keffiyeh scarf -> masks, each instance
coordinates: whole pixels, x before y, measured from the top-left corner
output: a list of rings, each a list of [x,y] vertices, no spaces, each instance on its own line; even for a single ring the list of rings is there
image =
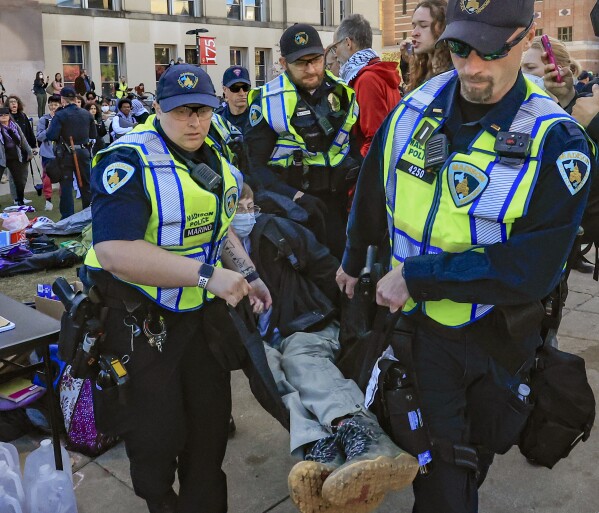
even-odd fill
[[[341,66],[340,71],[340,77],[347,83],[354,79],[362,68],[368,64],[373,58],[377,58],[378,54],[371,48],[366,48],[368,49],[359,50],[350,57],[346,63]]]

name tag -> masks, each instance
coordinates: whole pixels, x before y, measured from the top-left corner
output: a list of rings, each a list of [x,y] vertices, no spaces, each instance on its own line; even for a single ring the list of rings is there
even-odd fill
[[[414,164],[406,161],[402,159],[397,163],[397,169],[415,177],[431,185],[434,182],[436,174],[435,172],[430,172],[421,167]]]
[[[296,113],[298,117],[309,115],[311,113],[310,110],[298,110]]]

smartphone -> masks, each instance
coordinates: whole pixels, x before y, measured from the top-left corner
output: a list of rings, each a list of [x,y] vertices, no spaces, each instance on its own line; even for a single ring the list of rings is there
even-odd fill
[[[559,67],[555,58],[550,41],[548,35],[541,35],[541,42],[546,53],[547,53],[547,57],[550,63],[554,64],[555,68],[558,72],[556,79],[557,83],[562,83],[562,78],[559,72]]]
[[[410,55],[414,54],[413,53],[413,45],[411,42],[407,42],[405,45],[405,49],[407,54]]]

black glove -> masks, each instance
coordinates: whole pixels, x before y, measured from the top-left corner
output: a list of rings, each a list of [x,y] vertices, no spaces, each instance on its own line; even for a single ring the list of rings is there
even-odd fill
[[[296,199],[295,203],[303,208],[308,214],[308,221],[307,226],[314,234],[319,242],[326,245],[326,216],[328,213],[327,205],[320,199],[314,196],[307,194],[303,194],[300,198]]]

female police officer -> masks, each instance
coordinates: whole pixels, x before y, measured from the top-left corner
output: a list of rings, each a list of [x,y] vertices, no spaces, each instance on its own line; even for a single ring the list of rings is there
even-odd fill
[[[237,205],[242,176],[217,150],[208,136],[212,113],[218,103],[211,80],[203,70],[190,64],[171,67],[162,75],[157,88],[156,115],[96,156],[92,175],[94,244],[85,261],[89,275],[98,288],[109,312],[104,323],[106,336],[99,352],[120,358],[130,378],[126,387],[96,386],[97,424],[102,431],[120,435],[125,441],[135,493],[146,500],[150,512],[189,512],[222,513],[227,510],[226,479],[221,467],[225,451],[231,403],[229,373],[221,368],[208,348],[203,326],[209,301],[216,296],[234,306],[253,289],[240,273],[222,268],[221,247]],[[177,467],[180,485],[178,498],[172,487]],[[270,296],[264,288],[259,294],[269,307]],[[239,256],[249,262],[245,252]]]

